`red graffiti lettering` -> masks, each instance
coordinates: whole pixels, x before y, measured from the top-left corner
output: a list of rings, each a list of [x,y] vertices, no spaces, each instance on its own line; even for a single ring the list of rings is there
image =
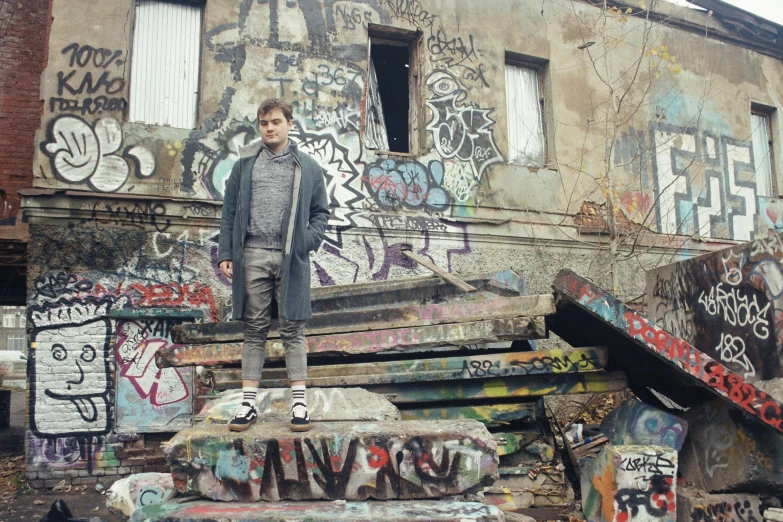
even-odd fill
[[[131,289],[140,295],[134,301],[137,306],[148,306],[155,307],[192,305],[196,307],[205,306],[209,308],[211,320],[215,322],[219,321],[219,315],[211,288],[200,283],[182,284],[173,282],[166,284],[157,284],[147,287],[137,283],[131,284]]]

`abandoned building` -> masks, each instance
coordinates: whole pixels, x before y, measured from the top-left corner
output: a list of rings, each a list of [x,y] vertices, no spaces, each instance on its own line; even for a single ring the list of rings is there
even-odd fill
[[[2,303],[27,305],[28,381],[27,479],[32,486],[105,483],[141,472],[172,472],[176,488],[223,501],[308,501],[318,511],[318,500],[422,499],[480,491],[485,504],[418,503],[410,512],[443,510],[443,520],[503,520],[504,510],[550,520],[580,497],[589,520],[629,522],[642,510],[652,519],[674,520],[674,486],[679,472],[698,492],[782,495],[781,405],[775,379],[783,377],[783,340],[777,303],[783,293],[783,227],[781,121],[783,94],[783,27],[716,0],[693,0],[689,8],[660,0],[131,0],[30,2],[24,18],[2,1],[0,80],[0,261],[5,264]],[[219,434],[237,388],[242,329],[229,321],[230,284],[217,267],[218,227],[226,181],[243,147],[259,139],[256,109],[268,97],[283,97],[295,107],[291,139],[323,167],[331,212],[325,243],[309,258],[315,318],[308,331],[315,421],[354,423],[361,432],[342,433],[331,424],[310,441],[269,434],[267,472],[250,486],[237,470],[265,465],[228,451]],[[542,396],[618,392],[630,387],[639,399],[616,410],[612,443],[597,456],[573,449],[561,454],[554,441],[568,445],[564,427],[550,426]],[[279,341],[271,338],[261,397],[267,414],[274,417],[284,382]],[[616,462],[631,460],[663,480],[615,502],[598,501],[605,492],[634,482]],[[669,428],[645,440],[625,433],[643,417]],[[394,506],[367,503],[364,518],[397,520]],[[693,507],[675,510],[685,520],[718,516]],[[762,519],[758,496],[743,511]],[[572,473],[587,455],[580,489]],[[459,280],[434,276],[428,267],[459,276]],[[13,68],[7,56],[33,65]],[[419,456],[404,470],[405,452]],[[324,521],[348,516],[329,510]],[[422,461],[436,478],[423,479]],[[444,423],[436,435],[428,422]]]

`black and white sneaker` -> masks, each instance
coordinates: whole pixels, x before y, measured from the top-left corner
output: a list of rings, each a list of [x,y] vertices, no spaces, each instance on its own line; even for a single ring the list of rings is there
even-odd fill
[[[309,414],[306,405],[300,402],[297,402],[292,405],[290,427],[292,431],[299,432],[304,432],[309,430],[311,426]]]
[[[230,431],[238,432],[247,430],[257,419],[257,411],[254,405],[243,401],[238,408],[233,418],[228,425]]]

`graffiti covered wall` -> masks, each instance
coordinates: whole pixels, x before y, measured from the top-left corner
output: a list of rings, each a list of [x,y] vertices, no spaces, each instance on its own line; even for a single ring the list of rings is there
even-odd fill
[[[205,3],[196,126],[185,129],[128,120],[133,79],[128,61],[133,52],[136,2],[88,2],[93,25],[83,25],[84,5],[54,0],[47,64],[42,79],[43,116],[35,140],[34,185],[40,191],[24,199],[31,228],[28,316],[35,351],[30,364],[30,426],[28,450],[36,480],[53,480],[55,464],[40,455],[67,454],[68,469],[126,468],[112,453],[113,444],[130,444],[138,432],[117,443],[118,431],[143,431],[163,417],[183,415],[192,395],[187,374],[154,368],[151,355],[168,341],[169,320],[149,324],[127,311],[178,307],[201,311],[206,322],[223,319],[230,285],[216,267],[217,233],[225,184],[242,147],[258,139],[255,112],[261,99],[278,95],[293,102],[295,126],[289,137],[323,167],[331,213],[324,243],[311,258],[311,286],[332,285],[427,275],[427,271],[402,254],[404,246],[451,272],[468,273],[514,268],[524,272],[533,292],[547,293],[556,270],[569,265],[603,283],[608,265],[604,238],[584,242],[573,218],[583,202],[595,197],[597,174],[604,164],[603,129],[594,126],[594,105],[586,94],[602,87],[590,74],[576,19],[595,16],[597,10],[582,3],[540,6],[514,0],[498,0],[486,5],[458,0],[216,0]],[[655,96],[621,130],[612,158],[618,174],[617,195],[629,220],[666,235],[694,233],[728,239],[749,238],[757,233],[758,194],[752,179],[757,157],[748,141],[748,115],[737,98],[773,105],[783,88],[757,72],[763,68],[772,78],[783,69],[774,58],[663,26],[651,33],[656,42],[726,54],[727,59],[752,67],[742,79],[717,77],[721,89],[702,110],[704,126],[692,125],[690,105],[667,103],[667,117],[661,117],[662,92],[694,93],[706,73],[698,55],[679,57],[689,75],[662,77],[651,91]],[[409,118],[410,155],[370,149],[365,138],[369,74],[368,39],[373,23],[415,37],[408,66]],[[547,146],[546,169],[509,164],[505,64],[508,55],[527,57],[540,71]],[[644,267],[660,262],[658,252],[620,263],[623,293],[640,294]],[[637,245],[660,247],[660,236],[641,234]],[[691,254],[709,249],[710,245],[676,242]],[[633,19],[629,38],[640,38],[640,21]]]

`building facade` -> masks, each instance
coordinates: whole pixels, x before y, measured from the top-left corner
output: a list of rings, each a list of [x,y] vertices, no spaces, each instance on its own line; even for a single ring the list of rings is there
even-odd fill
[[[172,419],[188,418],[193,408],[194,376],[178,369],[158,369],[149,352],[169,344],[170,325],[193,318],[176,315],[178,309],[199,310],[206,322],[223,319],[231,288],[215,264],[223,188],[241,147],[257,139],[256,106],[273,95],[291,100],[296,115],[292,139],[323,166],[332,211],[325,243],[310,260],[313,287],[425,275],[426,271],[401,254],[404,245],[453,273],[472,273],[511,268],[525,274],[531,293],[548,293],[554,272],[567,266],[632,300],[644,292],[646,268],[761,236],[783,226],[783,210],[778,199],[781,165],[779,105],[783,99],[783,28],[710,0],[710,11],[685,8],[662,2],[612,2],[609,11],[579,0],[318,0],[94,1],[78,3],[52,0],[46,64],[41,80],[42,117],[34,139],[33,189],[23,192],[24,217],[29,223],[27,309],[32,359],[29,372],[28,478],[42,487],[66,478],[75,483],[154,468],[162,463],[154,447]],[[85,377],[66,389],[64,384],[77,369]]]
[[[26,308],[22,306],[4,306],[0,308],[0,351],[5,350],[13,350],[27,354],[26,325]]]

